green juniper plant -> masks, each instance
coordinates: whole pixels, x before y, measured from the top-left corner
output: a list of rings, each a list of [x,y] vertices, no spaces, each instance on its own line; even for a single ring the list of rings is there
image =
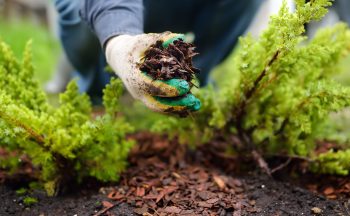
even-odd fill
[[[57,193],[60,186],[73,181],[79,182],[85,177],[93,177],[102,181],[118,181],[119,174],[125,167],[128,153],[134,142],[125,139],[126,133],[132,132],[132,128],[119,114],[119,98],[122,92],[122,82],[116,79],[112,79],[110,84],[105,87],[103,100],[106,111],[105,115],[93,118],[90,100],[86,94],[80,94],[76,82],[72,81],[68,86],[66,91],[60,95],[60,104],[58,108],[51,107],[47,101],[45,93],[41,90],[38,83],[33,78],[33,69],[29,42],[25,51],[22,63],[17,60],[8,46],[0,41],[0,148],[8,152],[17,152],[13,154],[9,154],[4,158],[0,158],[0,168],[13,173],[20,164],[20,157],[25,154],[39,171],[38,177],[44,184],[49,196]]]
[[[331,28],[320,30],[314,38],[307,40],[305,33],[305,24],[315,20],[319,20],[327,13],[327,9],[332,3],[328,0],[296,0],[296,11],[291,13],[285,1],[277,15],[271,17],[268,27],[257,40],[248,35],[240,39],[240,44],[234,55],[233,63],[229,67],[228,71],[222,71],[221,77],[225,77],[226,81],[215,91],[210,87],[199,91],[198,95],[203,104],[202,110],[189,119],[179,119],[173,118],[161,121],[154,129],[161,132],[166,131],[179,136],[182,141],[196,144],[208,142],[218,136],[225,138],[228,144],[232,142],[230,136],[237,136],[242,144],[249,150],[271,155],[275,154],[302,157],[310,157],[313,162],[312,170],[327,173],[347,174],[350,170],[350,152],[346,150],[331,151],[317,157],[315,153],[317,139],[327,123],[330,113],[340,111],[350,104],[350,88],[342,86],[333,80],[332,76],[339,71],[338,65],[340,61],[350,50],[350,32],[346,24],[339,24]]]

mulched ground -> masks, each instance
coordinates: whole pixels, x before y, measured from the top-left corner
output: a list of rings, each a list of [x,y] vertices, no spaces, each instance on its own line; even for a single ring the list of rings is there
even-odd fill
[[[134,150],[130,157],[130,165],[127,171],[122,175],[121,180],[117,185],[103,187],[98,190],[94,189],[82,189],[75,193],[55,198],[47,198],[42,191],[34,191],[30,196],[38,198],[39,202],[31,206],[25,206],[23,202],[24,196],[17,195],[14,189],[7,184],[0,186],[0,215],[94,215],[217,215],[264,215],[268,216],[291,215],[350,215],[348,200],[350,196],[348,192],[349,178],[317,177],[307,174],[298,180],[286,181],[286,176],[283,177],[284,181],[277,181],[256,171],[244,174],[239,172],[237,164],[241,165],[248,162],[228,157],[220,153],[216,147],[214,152],[211,146],[203,146],[195,151],[189,149],[163,137],[142,133],[133,136],[142,144]],[[328,199],[320,193],[325,195],[333,200]],[[296,186],[298,184],[308,189]]]

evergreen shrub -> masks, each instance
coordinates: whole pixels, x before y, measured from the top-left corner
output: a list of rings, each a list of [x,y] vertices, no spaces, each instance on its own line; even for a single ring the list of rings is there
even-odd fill
[[[305,24],[319,20],[327,13],[327,7],[331,6],[331,1],[327,0],[295,0],[296,8],[294,12],[290,11],[285,1],[277,15],[271,17],[268,27],[259,38],[255,39],[249,35],[241,38],[238,50],[235,51],[233,63],[224,67],[225,71],[221,70],[217,75],[225,81],[216,89],[210,86],[205,89],[201,89],[197,93],[203,104],[202,109],[191,118],[185,119],[172,118],[160,120],[153,129],[158,132],[166,132],[179,137],[182,142],[193,144],[207,143],[216,139],[224,139],[228,146],[232,146],[232,136],[237,136],[247,151],[258,151],[262,155],[284,155],[290,157],[307,158],[311,160],[311,169],[316,172],[340,174],[347,175],[350,170],[350,149],[338,148],[320,155],[316,154],[316,143],[320,138],[327,139],[325,130],[331,123],[329,117],[331,113],[338,112],[349,106],[350,100],[350,88],[341,85],[332,78],[339,70],[339,62],[350,52],[350,31],[346,24],[338,24],[330,28],[320,30],[314,38],[308,39],[305,34]]]
[[[89,97],[85,94],[80,94],[76,82],[72,81],[68,86],[65,92],[60,95],[59,106],[55,108],[49,104],[45,94],[36,80],[33,79],[34,68],[32,64],[30,42],[25,50],[23,60],[19,61],[14,55],[8,45],[0,41],[0,148],[7,152],[15,152],[15,154],[6,154],[0,155],[0,168],[11,174],[17,171],[21,165],[21,159],[24,155],[28,157],[38,172],[37,177],[44,185],[49,195],[57,194],[61,186],[73,182],[79,182],[86,177],[93,177],[101,181],[117,181],[120,173],[125,168],[128,153],[134,142],[126,139],[125,135],[134,129],[119,115],[119,98],[122,93],[122,82],[114,78],[104,91],[103,102],[107,112],[101,116],[96,117],[92,116],[92,108]]]

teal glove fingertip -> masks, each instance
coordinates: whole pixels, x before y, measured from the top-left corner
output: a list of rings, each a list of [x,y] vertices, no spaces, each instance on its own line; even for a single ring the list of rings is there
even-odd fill
[[[179,97],[180,96],[184,95],[189,92],[190,88],[190,87],[189,83],[185,80],[181,79],[171,79],[163,82],[167,84],[167,85],[172,86],[176,88],[178,92]]]
[[[189,110],[192,111],[198,111],[201,107],[201,101],[192,94],[188,94],[180,98],[169,98],[159,97],[155,97],[156,100],[161,103],[170,106],[177,106],[184,107]]]
[[[197,111],[201,108],[201,104],[200,100],[193,95],[194,94],[189,94],[188,99],[188,104],[187,106],[189,110],[193,111]]]

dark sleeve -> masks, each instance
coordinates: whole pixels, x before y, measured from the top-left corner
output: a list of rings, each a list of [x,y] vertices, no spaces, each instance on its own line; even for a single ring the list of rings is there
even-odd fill
[[[88,23],[88,24],[96,34],[99,39],[103,47],[107,40],[112,37],[117,35],[124,34],[128,34],[133,35],[143,33],[143,0],[82,0],[81,10],[80,12],[82,19]]]

